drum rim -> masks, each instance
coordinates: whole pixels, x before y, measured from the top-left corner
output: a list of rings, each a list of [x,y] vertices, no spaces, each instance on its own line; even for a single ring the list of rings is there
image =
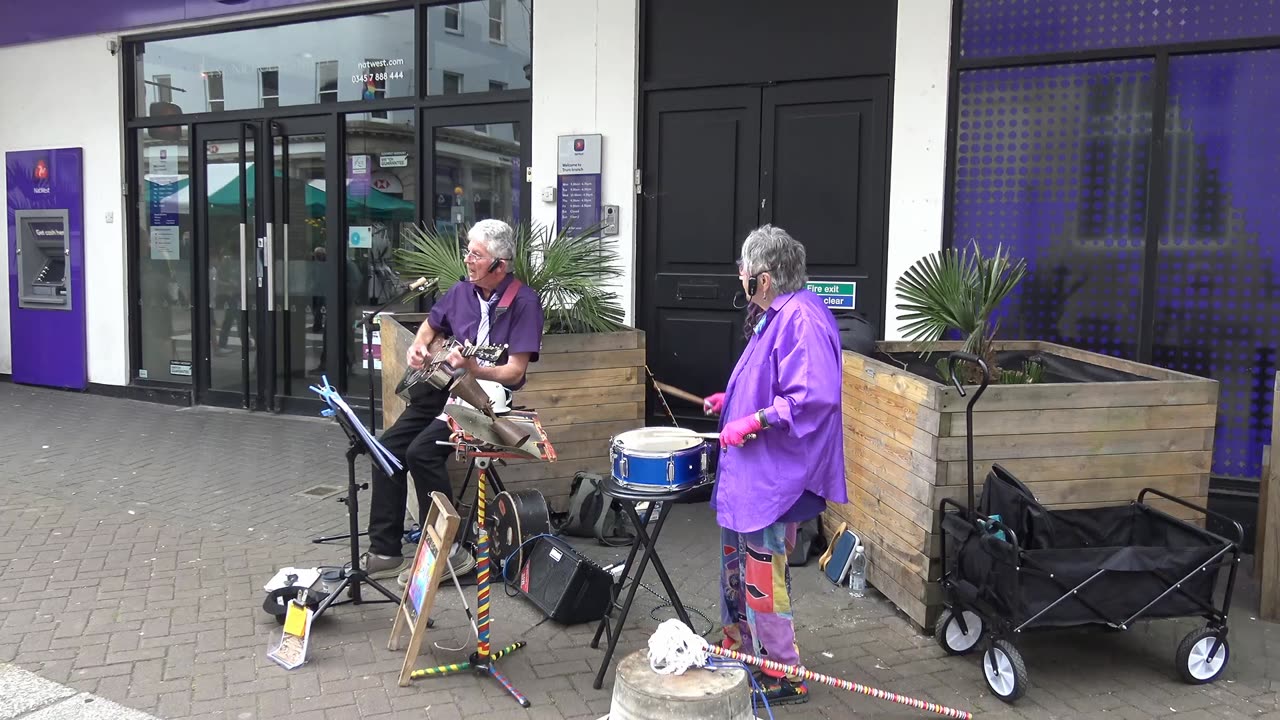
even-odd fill
[[[620,479],[614,476],[614,480],[620,485],[629,489],[640,491],[663,492],[679,492],[696,488],[702,485],[712,482],[712,479],[702,476],[697,482],[684,484],[664,484],[660,485],[652,484],[638,484]]]
[[[633,452],[637,456],[643,456],[666,457],[672,454],[689,452],[698,450],[706,446],[706,440],[695,436],[682,437],[678,434],[667,434],[667,437],[679,440],[690,440],[693,444],[676,450],[664,451],[651,451],[637,450]],[[626,436],[660,435],[664,433],[653,431],[668,431],[672,428],[656,427],[633,428],[611,437],[611,445],[626,447],[621,444]]]

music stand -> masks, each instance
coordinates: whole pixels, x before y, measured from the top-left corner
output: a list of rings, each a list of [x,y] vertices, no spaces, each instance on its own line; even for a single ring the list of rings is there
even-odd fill
[[[368,430],[370,434],[376,434],[377,426],[377,409],[373,367],[372,329],[375,320],[386,308],[420,298],[429,293],[434,295],[438,286],[436,281],[426,281],[420,278],[399,295],[393,298],[354,324],[363,329],[366,365],[369,395],[369,411]],[[313,544],[323,544],[350,538],[346,533],[337,535],[321,536],[312,539]],[[361,536],[367,535],[367,532],[358,532],[358,526],[351,531]]]
[[[349,439],[349,445],[345,453],[348,466],[348,480],[347,497],[340,500],[347,505],[349,518],[351,562],[350,568],[342,571],[343,576],[339,584],[317,607],[313,617],[318,618],[332,606],[351,603],[355,604],[400,603],[400,598],[374,579],[368,577],[368,572],[360,566],[358,502],[357,493],[362,487],[356,480],[355,461],[360,455],[369,454],[372,462],[380,463],[391,475],[393,463],[398,468],[399,463],[390,452],[365,430],[352,410],[328,382],[327,377],[323,377],[324,386],[311,388],[325,400],[329,407],[321,413],[335,419]],[[361,586],[368,584],[384,596],[385,600],[364,600],[361,595]],[[344,590],[349,590],[349,599],[337,600]]]

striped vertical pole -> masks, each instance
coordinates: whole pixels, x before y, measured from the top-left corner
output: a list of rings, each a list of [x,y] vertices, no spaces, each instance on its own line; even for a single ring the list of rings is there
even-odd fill
[[[489,537],[486,525],[486,499],[485,495],[487,480],[486,468],[482,466],[479,471],[477,483],[477,517],[479,542],[477,548],[477,624],[478,644],[477,651],[478,661],[483,662],[488,659],[490,652],[490,598],[489,575],[490,566],[489,551]]]

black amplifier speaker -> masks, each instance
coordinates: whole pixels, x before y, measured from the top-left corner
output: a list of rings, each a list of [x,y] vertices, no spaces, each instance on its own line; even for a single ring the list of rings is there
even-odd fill
[[[518,590],[551,619],[564,624],[573,624],[599,620],[607,611],[612,600],[611,593],[612,577],[608,571],[581,555],[568,543],[558,537],[544,536],[537,539],[530,550],[525,551],[527,556],[519,577]]]

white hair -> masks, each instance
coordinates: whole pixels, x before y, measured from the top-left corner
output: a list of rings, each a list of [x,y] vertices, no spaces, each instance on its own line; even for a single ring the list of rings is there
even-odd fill
[[[514,257],[515,251],[514,232],[511,226],[502,220],[494,219],[486,219],[478,222],[469,229],[468,234],[469,241],[479,240],[483,243],[494,258],[511,261]]]
[[[807,281],[806,254],[805,247],[781,228],[766,224],[751,232],[744,242],[741,252],[742,269],[750,276],[768,271],[773,279],[774,286],[779,294],[794,292],[802,288]]]

